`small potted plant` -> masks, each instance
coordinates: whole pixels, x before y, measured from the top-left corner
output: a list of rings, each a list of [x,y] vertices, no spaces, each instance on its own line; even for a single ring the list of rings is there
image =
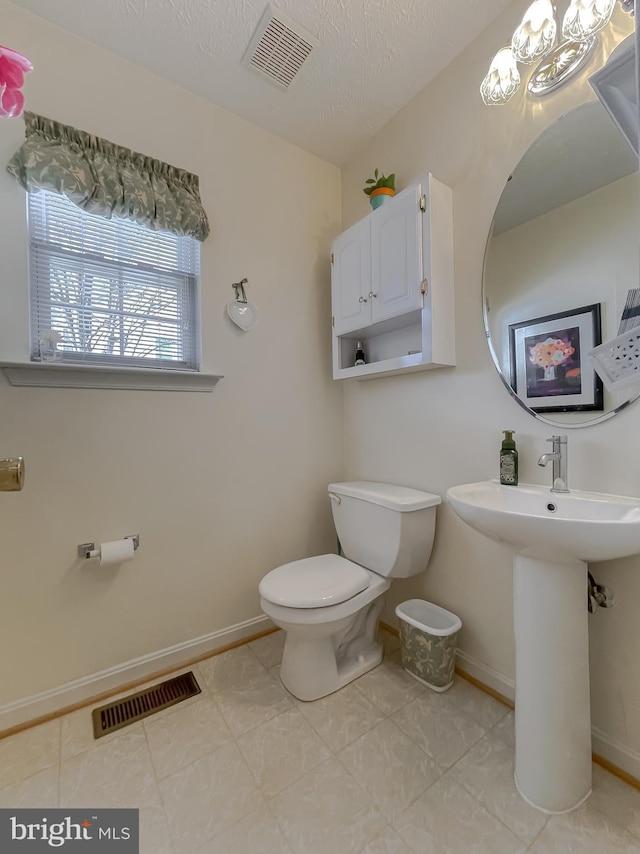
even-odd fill
[[[395,172],[388,175],[380,174],[377,167],[374,172],[374,177],[367,179],[365,183],[367,185],[362,191],[369,197],[371,206],[374,210],[382,204],[389,198],[395,195]]]

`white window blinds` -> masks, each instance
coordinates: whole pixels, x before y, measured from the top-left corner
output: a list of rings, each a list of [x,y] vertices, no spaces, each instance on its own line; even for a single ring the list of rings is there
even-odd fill
[[[42,359],[41,341],[59,332],[58,357],[61,361],[97,365],[128,366],[198,371],[198,287],[200,244],[195,238],[155,231],[126,219],[109,219],[87,213],[56,192],[28,193],[28,217],[30,253],[32,360]]]

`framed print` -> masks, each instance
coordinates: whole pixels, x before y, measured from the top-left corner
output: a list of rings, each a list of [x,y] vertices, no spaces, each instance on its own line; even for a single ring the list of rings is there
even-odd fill
[[[509,325],[510,363],[511,385],[522,401],[535,412],[603,411],[603,385],[586,355],[589,350],[601,343],[601,318],[600,303],[586,306]]]

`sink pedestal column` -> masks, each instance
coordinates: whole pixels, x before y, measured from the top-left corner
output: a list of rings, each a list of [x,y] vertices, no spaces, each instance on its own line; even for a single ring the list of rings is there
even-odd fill
[[[587,563],[580,561],[553,562],[516,555],[514,562],[514,624],[516,655],[516,744],[515,779],[518,790],[527,802],[544,811],[553,813],[566,812],[580,805],[591,794],[591,740],[588,643]]]

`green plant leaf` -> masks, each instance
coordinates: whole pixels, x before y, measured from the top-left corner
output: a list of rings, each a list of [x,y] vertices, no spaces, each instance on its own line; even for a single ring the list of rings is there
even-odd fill
[[[395,173],[391,173],[387,176],[377,168],[374,171],[374,177],[366,179],[365,184],[369,185],[364,188],[363,192],[369,196],[374,189],[387,188],[395,191]]]

